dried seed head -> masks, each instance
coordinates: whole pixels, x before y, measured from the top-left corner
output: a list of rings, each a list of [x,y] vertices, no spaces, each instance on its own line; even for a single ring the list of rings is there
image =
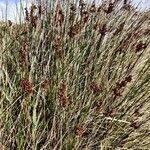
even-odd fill
[[[45,89],[48,87],[48,80],[46,79],[42,81],[41,86],[44,90]]]
[[[126,86],[127,82],[124,80],[119,83],[118,81],[117,84],[117,88],[121,88]]]
[[[83,18],[83,22],[86,23],[88,22],[89,16],[86,16]]]
[[[126,4],[123,6],[123,10],[124,9],[128,11],[131,11],[132,9],[132,8],[131,4]]]
[[[120,96],[118,97],[122,96],[120,89],[121,88],[115,87],[117,88],[112,89],[115,96],[116,97],[117,97]]]
[[[100,5],[97,9],[97,12],[101,12],[102,8]]]
[[[132,75],[127,75],[129,76],[125,77],[125,81],[130,82],[131,82],[132,78]]]
[[[65,16],[64,15],[62,10],[60,9],[58,11],[58,15],[57,17],[60,27],[64,21]]]
[[[104,114],[104,116],[108,117],[112,117],[112,116],[114,112],[114,110],[109,108],[109,106],[106,111],[102,114]]]
[[[62,105],[64,108],[68,108],[70,106],[71,102],[69,98],[64,96],[61,98]]]
[[[141,125],[137,122],[132,122],[130,125],[130,127],[135,128],[133,129],[138,129],[140,126]]]
[[[56,50],[60,49],[62,40],[60,36],[57,36],[54,41],[54,42],[53,46],[55,50]]]
[[[80,27],[78,23],[76,24],[75,25],[70,27],[68,34],[70,38],[72,38],[78,34],[80,30]]]
[[[79,6],[83,8],[83,6],[84,8],[86,4],[85,4],[84,0],[80,0],[79,2]]]
[[[95,3],[93,3],[90,8],[90,12],[92,13],[96,12],[96,8]]]
[[[102,36],[104,36],[106,34],[107,30],[107,25],[105,24],[103,24],[102,27],[100,27],[99,31]]]
[[[92,82],[90,86],[90,88],[94,94],[100,94],[101,90],[101,88],[96,82]]]
[[[36,16],[32,16],[31,19],[31,23],[34,28],[36,28],[37,24],[38,17]]]
[[[102,110],[103,103],[101,99],[96,106],[96,111],[98,111],[98,112]]]
[[[124,0],[123,4],[126,5],[128,0]]]
[[[29,20],[29,13],[27,8],[25,8],[25,18],[28,22]]]
[[[41,17],[42,14],[42,6],[40,4],[38,7],[38,12]]]
[[[31,83],[26,79],[22,79],[21,82],[22,91],[28,94],[31,94],[33,92],[33,88]]]
[[[96,22],[93,26],[93,30],[95,30],[95,32],[98,28],[98,24]]]
[[[8,23],[9,27],[13,25],[12,24],[11,20],[8,20]]]
[[[114,8],[114,3],[109,3],[109,5],[107,9],[105,10],[104,11],[108,14],[112,12]]]
[[[146,35],[150,35],[150,28],[147,28],[143,30],[143,34]]]
[[[63,82],[60,86],[59,92],[58,93],[58,97],[60,102],[62,106],[62,107],[67,108],[70,106],[71,102],[70,98],[68,98],[67,93],[67,86],[65,82]]]
[[[80,137],[85,133],[85,128],[78,126],[77,126],[75,130],[75,134]]]
[[[71,4],[70,10],[74,12],[76,11],[76,8],[74,4]]]
[[[136,53],[142,51],[142,50],[147,48],[147,44],[142,42],[141,40],[137,45],[136,44],[135,51]]]
[[[36,5],[31,5],[30,17],[32,18],[34,13],[35,9],[37,9]]]

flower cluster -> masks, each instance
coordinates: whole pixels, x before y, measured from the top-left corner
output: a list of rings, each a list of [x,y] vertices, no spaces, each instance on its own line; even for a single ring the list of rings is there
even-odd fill
[[[141,40],[137,45],[136,44],[135,51],[136,53],[142,51],[142,50],[147,48],[147,44],[142,42]]]
[[[132,78],[132,77],[133,76],[129,75],[125,77],[125,79],[120,82],[117,82],[116,86],[113,90],[113,92],[115,96],[115,97],[120,96],[122,96],[121,92],[123,88],[127,85],[127,83],[131,82]]]
[[[72,38],[76,36],[79,32],[80,31],[80,27],[79,23],[76,23],[76,24],[70,27],[68,34],[70,38]]]
[[[31,83],[30,84],[29,80],[25,79],[22,79],[21,82],[22,91],[27,94],[31,94],[33,91],[33,87]]]
[[[94,94],[98,95],[98,93],[99,95],[101,91],[102,91],[100,86],[99,86],[97,82],[92,82],[90,86],[90,88]]]
[[[71,102],[67,95],[67,86],[65,82],[63,82],[60,86],[58,94],[58,97],[61,104],[64,108],[68,108],[71,103]]]

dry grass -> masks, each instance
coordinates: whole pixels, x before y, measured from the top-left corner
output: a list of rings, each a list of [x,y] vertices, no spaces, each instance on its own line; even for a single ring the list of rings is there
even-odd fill
[[[150,20],[149,11],[139,14],[129,3],[118,9],[118,3],[103,3],[101,6],[89,5],[81,1],[79,6],[70,2],[64,2],[58,3],[51,1],[48,3],[45,2],[41,5],[32,5],[31,10],[25,9],[25,22],[15,25],[11,24],[11,22],[1,25],[0,36],[1,79],[0,106],[0,149],[9,150],[100,150],[148,150],[150,146],[150,127],[148,123],[150,119],[150,114],[149,110],[150,106],[150,51],[150,34],[148,25]]]

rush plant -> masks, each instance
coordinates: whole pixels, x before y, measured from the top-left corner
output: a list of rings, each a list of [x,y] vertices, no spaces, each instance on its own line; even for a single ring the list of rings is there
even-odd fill
[[[67,0],[61,1],[48,1],[44,0],[41,4],[33,3],[30,8],[23,8],[24,21],[18,23],[14,23],[10,21],[1,23],[0,28],[0,66],[1,80],[0,103],[0,149],[5,150],[90,150],[148,150],[150,147],[150,84],[150,29],[148,25],[150,22],[150,13],[148,10],[144,12],[140,12],[136,9],[127,1],[123,3],[119,0],[108,2],[103,2],[98,5],[94,3],[89,4],[82,0],[76,2]]]

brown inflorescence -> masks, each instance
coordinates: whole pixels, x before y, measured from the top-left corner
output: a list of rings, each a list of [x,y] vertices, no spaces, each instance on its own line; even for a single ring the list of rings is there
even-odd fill
[[[98,28],[98,24],[96,22],[93,26],[93,30],[96,31]]]
[[[70,27],[68,34],[70,38],[72,38],[76,36],[80,31],[80,27],[78,23],[76,23],[76,24]]]
[[[61,26],[65,19],[65,15],[64,15],[62,10],[59,10],[59,14],[58,12],[59,16],[59,20],[60,26]]]
[[[113,89],[113,92],[116,98],[117,97],[120,96],[118,97],[122,96],[121,91],[121,89],[120,89],[117,87]]]
[[[124,0],[123,4],[126,5],[128,0]]]
[[[84,8],[86,5],[84,1],[85,0],[80,0],[79,2],[79,6],[82,8]]]
[[[70,12],[69,21],[74,21],[76,14],[76,6],[73,4],[71,4],[70,8]]]
[[[137,122],[132,122],[130,125],[130,127],[135,128],[133,129],[138,129],[140,126],[141,125]]]
[[[98,112],[102,111],[103,103],[101,99],[97,104],[96,107],[96,111]]]
[[[125,77],[124,80],[120,81],[122,82],[118,82],[117,81],[116,86],[113,90],[113,92],[115,96],[115,97],[120,96],[122,96],[121,91],[122,91],[122,87],[123,89],[127,84],[128,83],[132,81],[132,77],[133,76],[129,75]]]
[[[12,24],[11,20],[8,20],[8,23],[9,27],[13,25]]]
[[[32,16],[31,19],[31,23],[34,28],[36,28],[37,24],[38,17],[35,15],[36,16]]]
[[[102,8],[100,5],[97,9],[97,12],[101,12]]]
[[[25,8],[25,17],[26,21],[29,21],[29,13],[27,8]]]
[[[41,86],[44,90],[45,89],[48,87],[48,80],[46,79],[42,81]]]
[[[61,45],[61,42],[62,40],[60,36],[57,36],[54,41],[53,48],[56,50],[60,49]]]
[[[27,94],[31,94],[33,91],[33,87],[31,83],[30,83],[28,79],[22,79],[21,82],[22,91]]]
[[[114,9],[114,3],[109,3],[109,5],[107,9],[104,9],[104,11],[108,14],[110,14]]]
[[[99,33],[103,36],[106,34],[107,30],[107,25],[104,23],[99,29]]]
[[[71,11],[75,12],[76,10],[76,8],[74,4],[71,4],[70,9]]]
[[[65,82],[63,82],[60,86],[59,90],[58,95],[59,100],[62,106],[62,107],[67,108],[69,107],[71,103],[70,99],[67,95],[67,86]]]
[[[133,9],[131,4],[124,4],[123,9],[128,10],[126,11],[131,11]]]
[[[143,31],[142,31],[144,35],[150,35],[150,28],[145,28],[147,29],[143,29]]]
[[[37,8],[36,5],[32,5],[31,7],[30,14],[31,19],[32,18],[34,14],[34,12]]]
[[[142,51],[142,50],[147,48],[147,44],[142,42],[141,40],[137,45],[136,44],[135,51],[136,53]]]
[[[81,0],[79,1],[80,13],[82,19],[83,17],[83,16],[85,9],[86,5],[84,1],[85,0]]]
[[[108,117],[112,117],[114,113],[114,109],[111,109],[109,106],[106,111],[105,109],[104,113],[103,111],[104,116]]]
[[[125,77],[125,81],[127,82],[131,82],[132,81],[132,77],[133,76],[129,75]]]
[[[82,126],[77,126],[75,129],[75,134],[80,137],[85,133],[85,128],[81,127]]]
[[[36,28],[37,24],[38,16],[36,15],[34,15],[34,13],[37,8],[37,6],[36,5],[32,5],[31,8],[30,13],[26,7],[25,10],[25,17],[26,21],[30,21],[30,22],[32,26],[32,27]]]
[[[90,88],[94,94],[100,94],[101,90],[102,91],[100,86],[99,86],[97,82],[92,82],[90,86]]]
[[[57,9],[55,15],[56,26],[61,26],[63,23],[65,19],[65,16],[62,10],[58,4]]]
[[[38,13],[41,17],[42,13],[42,6],[40,4],[38,7]]]
[[[92,13],[96,12],[96,8],[95,3],[93,3],[90,8],[90,12]]]

